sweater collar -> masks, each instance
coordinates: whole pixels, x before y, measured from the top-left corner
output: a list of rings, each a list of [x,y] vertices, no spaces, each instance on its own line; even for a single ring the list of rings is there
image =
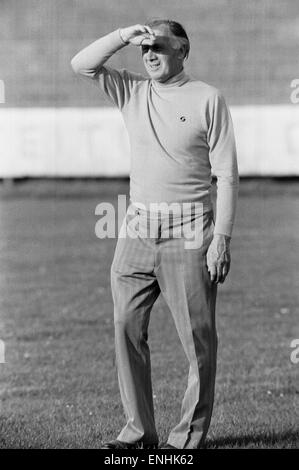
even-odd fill
[[[155,80],[152,80],[152,85],[153,83],[154,88],[159,89],[159,90],[171,87],[180,86],[187,82],[189,79],[188,75],[186,74],[184,68],[180,73],[172,77],[168,80],[165,82],[159,82]]]

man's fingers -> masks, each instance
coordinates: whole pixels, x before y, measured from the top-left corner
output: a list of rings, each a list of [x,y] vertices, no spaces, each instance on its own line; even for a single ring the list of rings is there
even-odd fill
[[[140,32],[149,38],[154,39],[155,35],[155,32],[148,26],[144,25],[140,25],[139,28]]]
[[[145,27],[147,31],[151,36],[155,37],[155,33],[151,27],[145,25]]]
[[[211,243],[208,249],[207,254],[207,264],[210,275],[211,281],[217,283],[223,283],[229,271],[230,267],[230,258],[229,247],[223,245],[225,244],[215,238]]]
[[[216,281],[217,285],[220,281],[221,283],[222,275],[222,270],[223,266],[222,263],[218,263],[217,266],[216,273],[217,271],[215,283]]]
[[[148,45],[150,46],[154,44],[154,40],[149,37],[144,35],[143,39],[141,40],[140,45]]]
[[[222,266],[219,270],[218,277],[218,283],[223,283],[225,279],[225,277],[224,272]]]
[[[141,32],[147,32],[146,26],[141,24],[139,24],[138,26],[137,24],[137,29]]]
[[[214,282],[216,278],[217,274],[217,270],[215,264],[211,264],[213,265],[208,266],[208,270],[210,274],[211,283],[212,282]]]
[[[223,275],[223,282],[227,276],[227,275],[229,271],[230,267],[229,263],[226,263],[223,268],[222,277]]]
[[[214,274],[211,277],[211,281],[216,283],[216,284],[224,282],[223,271],[224,264],[219,262],[218,263],[216,262],[213,266],[212,270],[209,271]]]
[[[226,263],[222,265],[219,271],[220,271],[219,278],[219,282],[222,283],[224,282],[226,278],[230,268],[229,263]]]

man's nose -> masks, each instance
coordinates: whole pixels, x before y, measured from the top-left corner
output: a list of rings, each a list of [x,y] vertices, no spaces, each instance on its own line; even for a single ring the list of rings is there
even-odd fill
[[[148,53],[147,51],[147,56],[148,60],[152,60],[156,58],[154,57],[156,57],[154,52],[149,48]]]

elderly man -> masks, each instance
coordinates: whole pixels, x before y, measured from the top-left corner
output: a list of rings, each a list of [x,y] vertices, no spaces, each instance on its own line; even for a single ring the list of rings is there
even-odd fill
[[[158,447],[158,437],[155,425],[151,378],[150,353],[147,341],[147,331],[151,309],[158,296],[162,294],[172,313],[179,336],[190,365],[187,387],[182,405],[180,422],[175,426],[163,448],[194,449],[202,447],[209,427],[213,407],[216,365],[217,337],[215,323],[215,308],[217,284],[225,281],[230,265],[230,242],[235,215],[238,186],[238,174],[234,136],[231,118],[224,99],[217,89],[201,81],[192,79],[184,72],[184,62],[189,53],[190,45],[185,29],[178,22],[167,20],[156,20],[144,25],[136,25],[119,29],[99,39],[78,53],[72,60],[73,71],[92,80],[113,102],[121,111],[129,134],[131,147],[130,203],[119,237],[111,269],[111,282],[114,306],[116,356],[121,397],[127,421],[118,438],[102,446],[107,449],[154,448]],[[125,70],[116,70],[106,65],[106,61],[116,52],[130,44],[140,47],[145,68],[149,78]],[[217,179],[216,219],[213,213],[211,198],[212,170]],[[190,242],[191,227],[196,227],[194,241]],[[189,212],[183,210],[187,203],[191,208]]]

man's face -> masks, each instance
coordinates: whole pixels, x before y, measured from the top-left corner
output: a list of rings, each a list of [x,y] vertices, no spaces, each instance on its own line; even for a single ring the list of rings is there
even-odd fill
[[[155,38],[152,45],[142,45],[141,48],[143,60],[146,70],[151,78],[159,82],[164,82],[181,71],[183,67],[183,56],[179,39],[170,32],[168,26],[162,25],[152,30],[155,32]]]

